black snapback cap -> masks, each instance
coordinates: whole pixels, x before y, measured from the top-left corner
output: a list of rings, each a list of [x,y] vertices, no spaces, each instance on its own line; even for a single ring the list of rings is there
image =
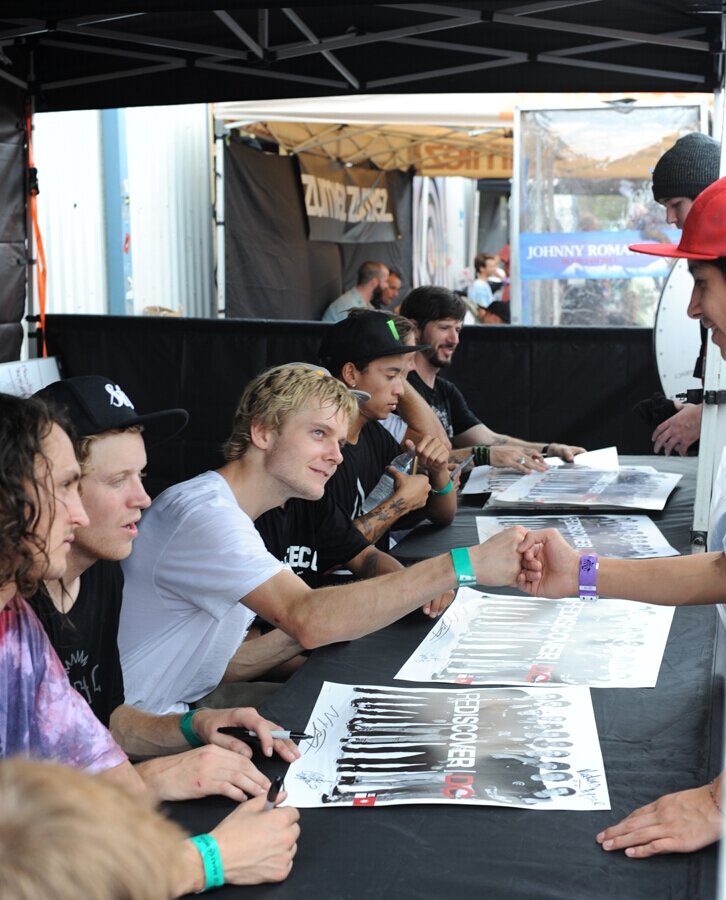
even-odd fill
[[[366,311],[350,317],[332,325],[319,347],[319,356],[324,365],[337,370],[347,362],[370,360],[395,355],[406,354],[428,349],[429,345],[406,345],[401,342],[394,320],[387,315],[377,311]]]
[[[143,426],[145,438],[149,445],[158,444],[175,436],[186,426],[189,416],[185,409],[171,409],[144,414],[137,413],[132,402],[118,384],[103,376],[90,375],[70,378],[55,382],[38,391],[34,396],[63,410],[70,420],[77,434],[82,438],[136,425]]]

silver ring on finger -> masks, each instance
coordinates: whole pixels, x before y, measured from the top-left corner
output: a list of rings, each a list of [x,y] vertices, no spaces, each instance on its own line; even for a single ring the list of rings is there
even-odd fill
[[[526,461],[526,458],[524,457],[520,457],[518,461],[519,464],[521,465],[525,465]]]

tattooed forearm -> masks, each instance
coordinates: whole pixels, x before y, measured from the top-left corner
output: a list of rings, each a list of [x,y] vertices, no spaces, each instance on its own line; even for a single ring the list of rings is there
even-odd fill
[[[388,501],[372,510],[368,513],[353,520],[355,526],[367,540],[374,544],[406,510],[406,501],[402,498],[397,498]]]

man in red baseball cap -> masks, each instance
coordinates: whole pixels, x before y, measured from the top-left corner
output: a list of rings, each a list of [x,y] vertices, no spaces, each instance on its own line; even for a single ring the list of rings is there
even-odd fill
[[[710,784],[668,795],[634,811],[620,822],[598,834],[596,839],[605,851],[622,850],[631,858],[641,858],[661,853],[694,851],[718,840],[722,831],[721,790],[722,772]],[[634,251],[653,255],[687,259],[695,282],[687,313],[711,331],[711,338],[726,359],[726,178],[721,178],[703,191],[696,199],[686,218],[679,244],[640,244],[629,247]],[[723,550],[691,556],[643,560],[601,559],[597,561],[595,590],[602,595],[670,606],[726,603],[726,556]],[[568,545],[556,530],[530,531],[519,549],[524,553],[523,570],[517,586],[537,596],[554,597],[577,596],[581,562],[579,553]]]

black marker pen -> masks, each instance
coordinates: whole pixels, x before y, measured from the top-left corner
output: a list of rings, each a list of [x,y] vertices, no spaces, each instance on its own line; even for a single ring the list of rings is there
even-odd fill
[[[225,726],[218,729],[220,733],[232,736],[246,742],[254,741],[259,743],[260,737],[253,731],[239,727]],[[313,736],[304,733],[284,730],[271,730],[270,734],[273,739],[309,740]]]
[[[283,786],[284,778],[283,776],[277,776],[272,782],[267,794],[267,797],[263,809],[265,812],[274,808],[278,795]]]

